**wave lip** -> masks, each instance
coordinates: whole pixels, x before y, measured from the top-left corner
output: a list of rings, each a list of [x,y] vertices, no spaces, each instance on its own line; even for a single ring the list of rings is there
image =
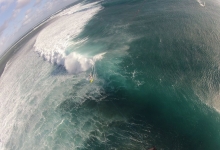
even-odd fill
[[[66,50],[68,46],[73,45],[71,46],[78,45],[84,43],[87,39],[83,39],[79,41],[70,41],[77,37],[83,30],[85,26],[93,17],[95,15],[103,8],[97,2],[93,2],[95,3],[85,4],[86,5],[80,4],[74,5],[74,6],[63,11],[55,16],[61,17],[55,21],[42,30],[38,36],[34,45],[35,51],[43,58],[51,63],[60,65],[64,65],[66,69],[69,73],[78,73],[84,71],[88,69],[93,65],[96,60],[92,58],[93,59],[86,58],[81,55],[74,52],[67,55]]]

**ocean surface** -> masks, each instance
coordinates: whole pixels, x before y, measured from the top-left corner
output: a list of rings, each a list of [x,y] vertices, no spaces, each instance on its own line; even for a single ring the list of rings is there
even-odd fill
[[[97,1],[91,0],[78,2],[61,11],[46,21],[46,25],[38,27],[11,49],[10,59],[1,58],[1,66],[5,65],[0,78],[0,150],[7,150],[147,150],[154,147],[160,150],[220,150],[220,1],[216,0],[107,0]],[[89,77],[90,73],[95,80],[90,84]]]

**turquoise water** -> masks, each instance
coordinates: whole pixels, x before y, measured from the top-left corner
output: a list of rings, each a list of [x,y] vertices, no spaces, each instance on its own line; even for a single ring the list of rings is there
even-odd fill
[[[131,150],[148,149],[154,146],[158,149],[172,150],[195,149],[208,149],[213,150],[220,149],[220,128],[219,63],[219,40],[220,30],[219,26],[220,20],[220,4],[214,1],[178,0],[159,0],[155,1],[137,0],[106,0],[97,3],[101,8],[85,25],[82,31],[70,41],[86,40],[76,45],[72,44],[65,49],[66,55],[77,53],[88,59],[101,53],[105,53],[102,59],[94,62],[96,76],[93,83],[89,83],[87,77],[91,72],[91,68],[76,74],[68,73],[64,66],[56,63],[52,64],[47,62],[47,58],[38,57],[33,48],[27,45],[32,45],[35,41],[31,41],[20,50],[18,54],[11,59],[0,80],[1,88],[4,88],[0,98],[9,102],[2,102],[1,112],[5,112],[0,117],[5,118],[1,124],[3,133],[0,137],[5,149],[66,149],[89,150],[101,150],[106,149]],[[9,128],[3,125],[9,123]],[[10,133],[8,138],[5,133]],[[8,105],[8,109],[2,108]],[[13,112],[8,115],[7,111]],[[91,2],[87,0],[84,4]]]

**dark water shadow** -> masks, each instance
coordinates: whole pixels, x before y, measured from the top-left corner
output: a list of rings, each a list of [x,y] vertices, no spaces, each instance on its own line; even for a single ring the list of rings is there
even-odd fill
[[[212,109],[201,103],[195,102],[190,102],[181,94],[168,95],[159,91],[155,92],[144,93],[143,91],[135,94],[127,94],[132,92],[126,89],[121,89],[116,92],[108,92],[107,87],[100,97],[90,97],[88,92],[87,94],[87,98],[81,96],[83,103],[79,103],[74,100],[77,96],[71,98],[64,101],[58,108],[58,109],[63,115],[71,113],[73,118],[79,115],[84,115],[90,117],[93,121],[95,120],[99,123],[94,130],[90,131],[89,137],[85,142],[85,148],[81,149],[110,149],[114,148],[125,149],[139,149],[150,148],[153,144],[159,148],[168,149],[201,149],[205,148],[218,149],[220,145],[218,141],[220,133],[218,129],[220,122],[219,114]],[[117,115],[126,120],[117,120]],[[96,135],[101,130],[104,135]],[[89,116],[95,112],[99,115]],[[100,139],[101,137],[105,138],[103,143]]]

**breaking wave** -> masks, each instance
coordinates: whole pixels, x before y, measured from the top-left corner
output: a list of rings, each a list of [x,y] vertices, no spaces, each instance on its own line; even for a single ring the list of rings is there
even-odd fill
[[[80,4],[74,5],[74,6],[61,12],[52,18],[58,17],[58,19],[49,25],[43,30],[39,34],[34,45],[35,51],[42,57],[46,60],[54,64],[63,65],[69,73],[79,73],[87,70],[94,65],[95,61],[100,60],[104,54],[104,53],[96,55],[96,56],[88,58],[82,55],[75,52],[68,54],[66,52],[67,47],[72,46],[76,46],[85,42],[88,39],[84,39],[72,41],[71,40],[77,37],[83,30],[86,24],[91,20],[93,16],[97,14],[102,8],[97,2],[93,2],[95,3],[85,4],[86,5]]]
[[[69,73],[77,74],[81,72],[85,71],[92,67],[95,63],[95,61],[102,59],[104,54],[106,53],[102,53],[94,56],[93,58],[89,59],[85,57],[84,57],[81,55],[73,52],[69,55],[65,57],[65,61],[64,65],[66,69]]]

